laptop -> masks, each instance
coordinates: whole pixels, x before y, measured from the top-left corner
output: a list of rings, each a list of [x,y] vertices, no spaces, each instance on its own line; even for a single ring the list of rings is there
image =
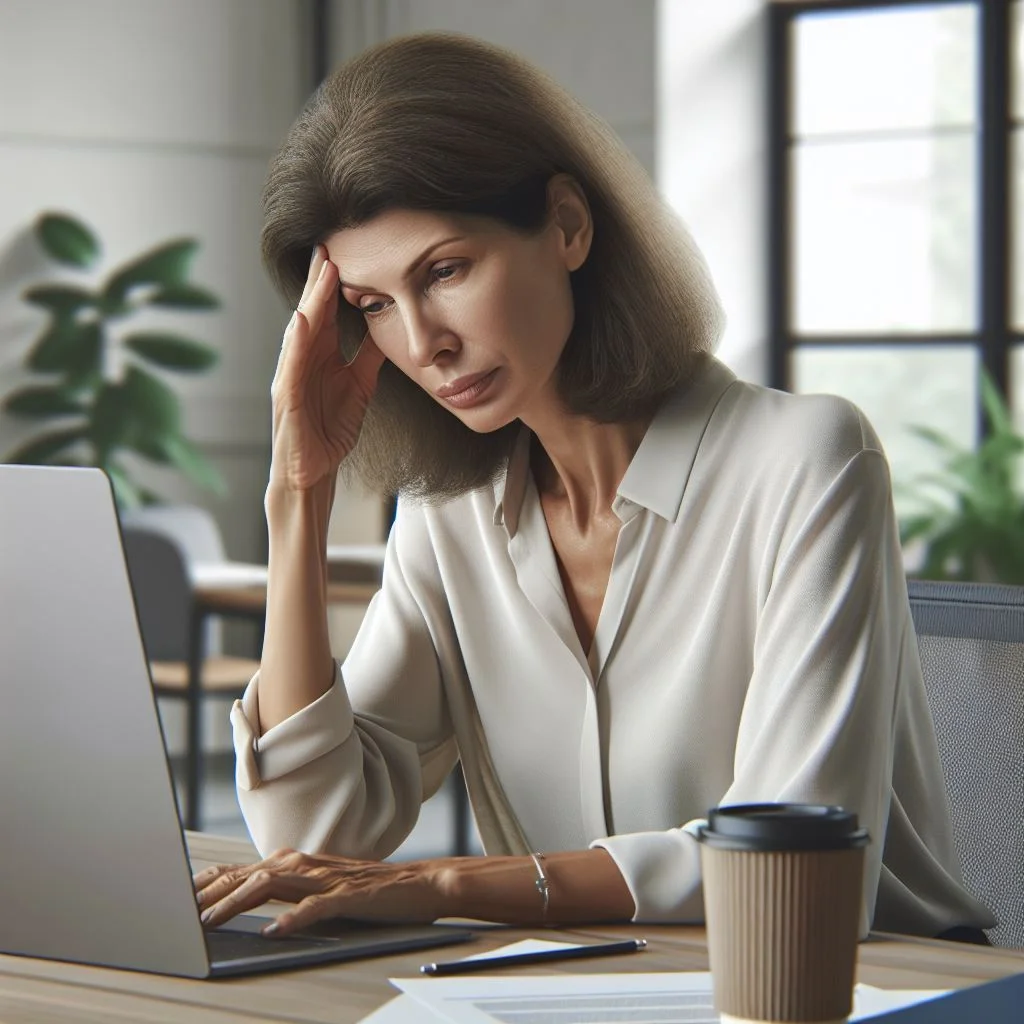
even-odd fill
[[[210,933],[201,926],[167,757],[121,540],[119,522],[108,477],[99,469],[0,465],[0,816],[3,838],[0,848],[0,952],[193,978],[246,974],[433,947],[469,939],[472,933],[447,925],[373,926],[341,923],[333,933],[277,938],[257,934],[266,918],[245,915]]]

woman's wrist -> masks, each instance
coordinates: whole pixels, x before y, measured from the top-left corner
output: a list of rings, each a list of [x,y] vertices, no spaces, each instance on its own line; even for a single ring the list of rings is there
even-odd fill
[[[489,856],[466,856],[445,858],[423,862],[423,875],[437,900],[438,917],[460,917],[509,923],[533,924],[542,918],[540,900],[533,888],[534,869],[529,857]]]
[[[545,885],[538,886],[541,877],[535,862],[530,856],[494,856],[449,858],[423,862],[423,872],[431,891],[437,896],[440,916],[473,918],[511,924],[543,924],[630,921],[635,911],[635,904],[624,879],[609,854],[603,848],[545,854],[540,857]]]
[[[336,476],[326,477],[310,488],[296,489],[279,480],[272,474],[265,493],[264,505],[269,527],[272,531],[276,523],[292,521],[296,515],[306,516],[311,513],[318,519],[322,520],[325,532],[333,504],[336,488]]]

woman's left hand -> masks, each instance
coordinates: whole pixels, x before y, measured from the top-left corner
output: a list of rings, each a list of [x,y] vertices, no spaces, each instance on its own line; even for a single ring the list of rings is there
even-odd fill
[[[216,928],[234,916],[253,909],[272,899],[297,904],[277,917],[275,925],[263,930],[266,934],[285,935],[324,919],[340,917],[369,921],[430,922],[443,915],[440,881],[443,861],[423,861],[399,863],[356,860],[323,854],[311,855],[292,850],[282,850],[253,865],[213,866],[193,876],[203,925]]]

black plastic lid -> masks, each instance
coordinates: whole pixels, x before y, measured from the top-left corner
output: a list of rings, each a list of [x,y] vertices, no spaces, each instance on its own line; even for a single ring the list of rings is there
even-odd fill
[[[713,848],[744,851],[825,850],[851,849],[866,845],[871,840],[866,829],[858,828],[857,815],[837,806],[781,803],[739,805],[714,808],[708,812],[708,823],[698,829],[698,839]]]

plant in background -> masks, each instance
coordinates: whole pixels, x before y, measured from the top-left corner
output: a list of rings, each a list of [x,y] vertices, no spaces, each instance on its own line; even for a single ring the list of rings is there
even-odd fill
[[[25,357],[25,366],[40,379],[7,395],[1,407],[14,416],[44,423],[44,429],[4,457],[7,462],[30,464],[87,465],[100,467],[110,475],[119,504],[127,506],[159,500],[158,496],[135,481],[123,457],[128,453],[181,472],[196,484],[222,494],[225,488],[221,476],[182,431],[180,399],[164,380],[161,372],[204,373],[217,363],[218,353],[203,343],[163,330],[132,330],[142,310],[155,309],[188,313],[218,309],[218,298],[189,280],[190,265],[199,245],[194,239],[176,239],[150,250],[114,270],[95,290],[62,281],[31,286],[21,295],[26,302],[45,311],[49,321]],[[76,218],[48,212],[37,219],[33,230],[45,253],[61,266],[86,271],[96,266],[102,249],[94,233]]]
[[[901,522],[901,539],[905,545],[915,541],[925,544],[923,566],[913,574],[928,579],[967,580],[1024,584],[1024,497],[1018,484],[1024,438],[1014,430],[1007,405],[991,378],[982,370],[981,381],[982,405],[989,432],[976,449],[967,449],[940,432],[921,426],[910,427],[911,432],[942,453],[941,471],[920,475],[900,490],[917,501],[924,511]]]

